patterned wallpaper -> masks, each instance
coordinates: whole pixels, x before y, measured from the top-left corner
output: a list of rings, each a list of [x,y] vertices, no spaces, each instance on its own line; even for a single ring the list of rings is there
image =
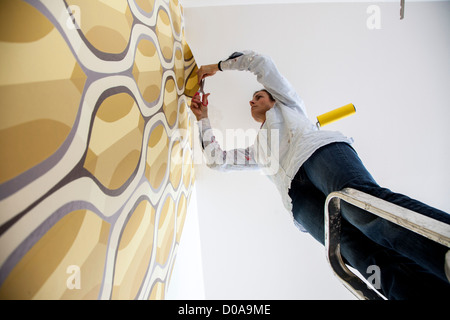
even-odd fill
[[[1,0],[0,9],[0,299],[163,299],[169,283],[194,181],[192,142],[193,123],[186,106],[197,88],[195,60],[184,38],[183,10],[177,0],[43,0],[37,1]]]

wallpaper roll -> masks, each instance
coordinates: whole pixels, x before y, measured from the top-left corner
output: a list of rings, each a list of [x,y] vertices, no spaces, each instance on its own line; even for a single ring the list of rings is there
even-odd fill
[[[0,19],[5,27],[0,29],[0,257],[0,299],[163,299],[169,283],[195,178],[193,160],[193,121],[189,113],[188,100],[198,90],[195,60],[184,37],[183,9],[177,0],[66,0],[38,1],[1,0],[0,5]]]

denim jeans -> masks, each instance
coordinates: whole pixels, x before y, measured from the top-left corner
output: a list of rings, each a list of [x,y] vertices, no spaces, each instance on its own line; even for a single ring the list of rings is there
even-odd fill
[[[444,272],[445,253],[450,249],[424,237],[342,201],[341,206],[342,222],[341,253],[346,263],[358,270],[366,278],[370,276],[367,268],[372,265],[378,266],[381,273],[381,292],[389,299],[426,299],[450,297],[450,285]],[[366,169],[353,148],[345,143],[332,143],[317,150],[303,165],[292,182],[289,194],[292,200],[294,219],[300,224],[318,241],[324,244],[324,207],[326,196],[331,192],[340,190],[347,187],[356,189],[444,222],[450,224],[450,215],[404,195],[392,192],[388,189],[380,187]]]

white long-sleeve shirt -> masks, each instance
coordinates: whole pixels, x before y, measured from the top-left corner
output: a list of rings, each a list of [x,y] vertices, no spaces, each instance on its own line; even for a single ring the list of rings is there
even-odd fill
[[[281,196],[285,208],[292,214],[292,202],[288,194],[292,180],[301,166],[316,150],[325,145],[335,142],[342,142],[353,143],[352,139],[347,138],[341,132],[320,130],[308,119],[303,100],[298,95],[290,83],[281,75],[270,57],[251,51],[244,51],[240,53],[236,53],[220,63],[221,70],[234,70],[249,71],[256,75],[257,79],[276,101],[273,108],[266,112],[266,120],[259,131],[254,144],[247,148],[224,151],[216,141],[208,118],[203,118],[198,122],[203,150],[208,167],[222,171],[254,169],[261,169],[274,182]]]

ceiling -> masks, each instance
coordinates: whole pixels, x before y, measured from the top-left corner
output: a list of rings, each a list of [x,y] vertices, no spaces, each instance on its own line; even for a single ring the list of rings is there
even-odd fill
[[[400,5],[400,0],[383,0],[379,1],[369,0],[349,0],[345,1],[339,0],[276,0],[278,1],[270,0],[180,0],[180,1],[184,8],[199,7],[220,6],[243,5],[271,4],[277,4],[300,3],[343,3],[360,2],[358,3],[371,2],[377,3],[384,2],[398,2]],[[406,2],[419,2],[442,1],[449,1],[447,0],[406,0]]]

